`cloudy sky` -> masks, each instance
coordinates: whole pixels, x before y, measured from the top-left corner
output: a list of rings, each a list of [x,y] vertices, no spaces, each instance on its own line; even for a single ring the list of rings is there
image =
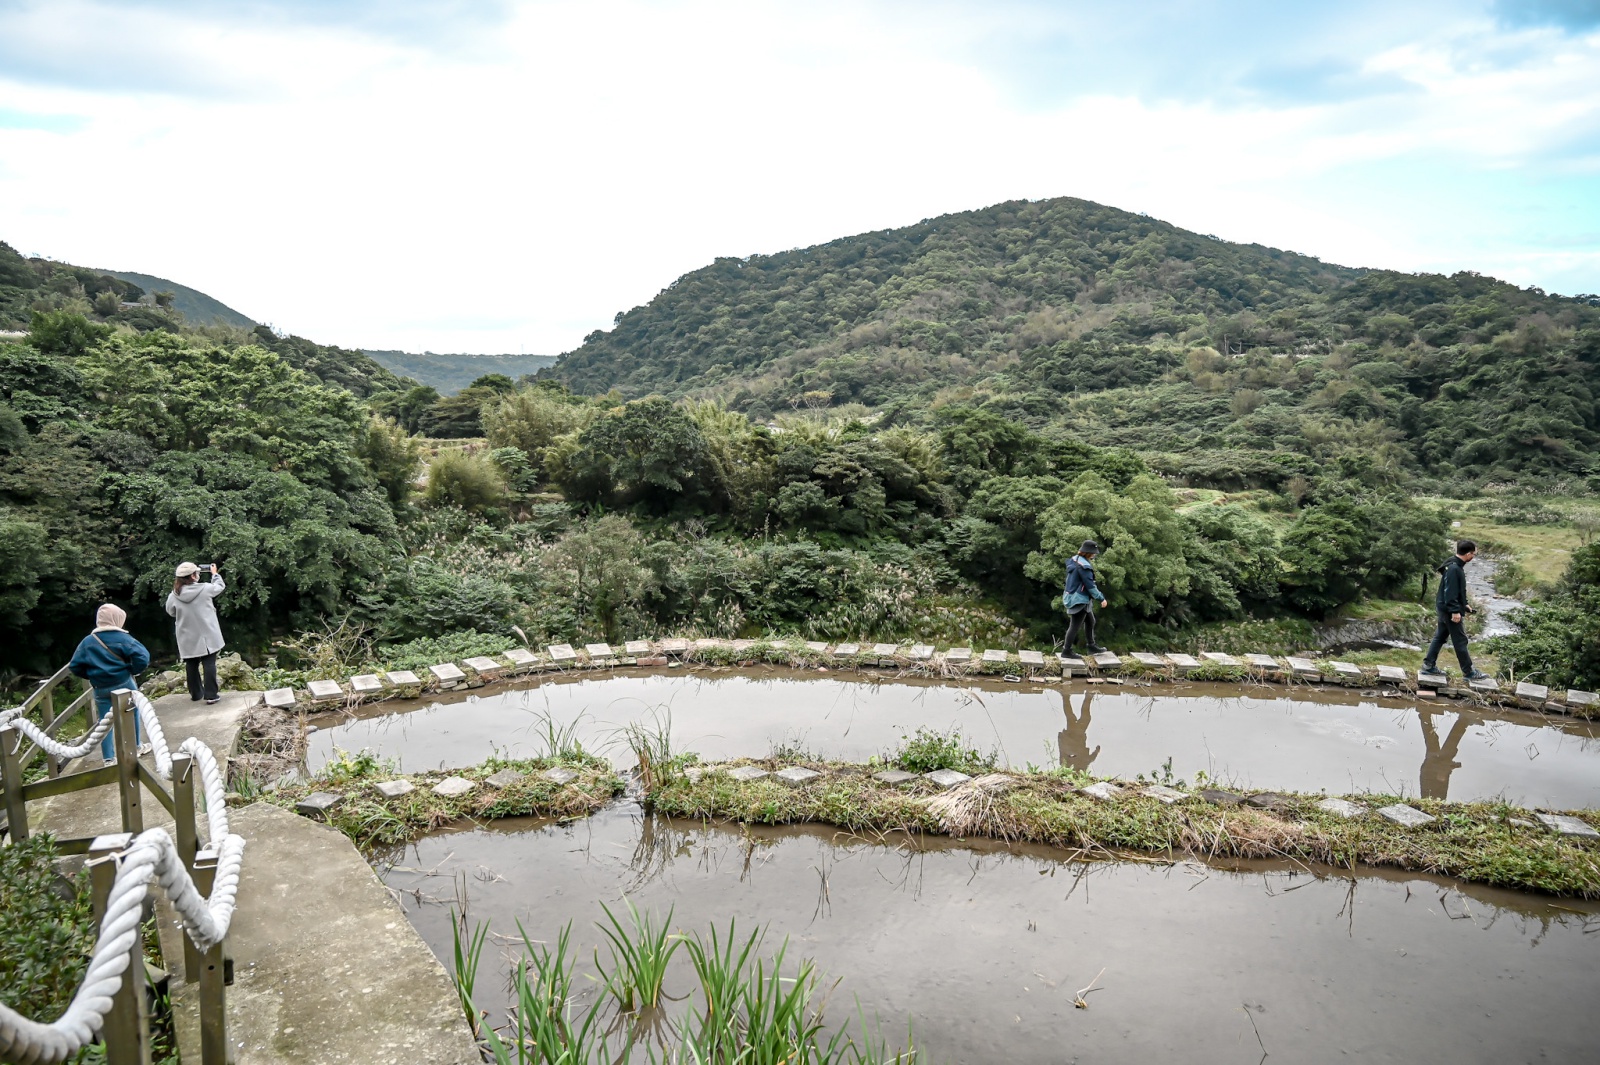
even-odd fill
[[[0,238],[27,254],[163,276],[203,290],[257,319],[327,343],[412,350],[558,353],[712,257],[774,251],[1016,198],[1082,196],[1233,240],[1284,246],[1345,264],[1424,270],[1472,269],[1563,293],[1600,291],[1600,0],[1284,3],[870,0],[544,0],[540,2],[268,0],[0,0]]]

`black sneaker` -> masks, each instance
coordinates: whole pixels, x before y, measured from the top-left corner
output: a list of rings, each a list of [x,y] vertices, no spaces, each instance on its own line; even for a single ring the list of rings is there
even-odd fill
[[[1106,653],[1107,648],[1101,645],[1095,644],[1089,644],[1086,649],[1087,653],[1094,654]]]
[[[1466,677],[1468,681],[1479,681],[1491,679],[1491,676],[1485,672],[1476,669]]]
[[[1424,666],[1418,671],[1421,675],[1433,677],[1446,677],[1444,671],[1434,667],[1428,667]]]

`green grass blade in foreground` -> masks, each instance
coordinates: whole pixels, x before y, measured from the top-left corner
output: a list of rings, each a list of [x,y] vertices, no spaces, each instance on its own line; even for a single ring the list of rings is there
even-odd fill
[[[610,943],[613,966],[609,972],[599,965],[598,948],[594,954],[603,985],[623,1012],[635,1013],[656,1008],[660,1003],[667,967],[683,938],[669,933],[673,911],[669,910],[665,920],[658,926],[653,915],[642,915],[629,899],[623,897],[631,927],[625,926],[611,909],[601,903],[608,921],[596,923]]]

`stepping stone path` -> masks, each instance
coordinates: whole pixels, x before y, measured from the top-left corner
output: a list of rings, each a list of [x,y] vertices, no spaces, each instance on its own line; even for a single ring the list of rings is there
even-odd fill
[[[1199,667],[1200,661],[1194,657],[1183,653],[1171,653],[1166,656],[1179,673],[1185,673]]]
[[[874,774],[873,779],[881,783],[893,785],[899,785],[917,779],[917,774],[897,769],[891,769]]]
[[[1260,670],[1275,672],[1281,670],[1281,664],[1275,659],[1265,654],[1253,653],[1244,656],[1246,663],[1253,668]]]
[[[1175,804],[1188,798],[1187,793],[1162,785],[1153,785],[1143,789],[1140,794],[1157,799],[1167,805]]]
[[[1549,687],[1524,681],[1517,684],[1514,693],[1517,698],[1541,704],[1547,701],[1549,697]]]
[[[1151,668],[1164,669],[1169,665],[1168,661],[1160,655],[1147,652],[1134,652],[1129,656],[1137,663]]]
[[[690,647],[687,639],[675,638],[661,640],[661,646],[662,652],[669,655],[681,655],[686,653]]]
[[[447,690],[455,688],[466,680],[465,673],[452,663],[429,666],[429,671],[440,683],[441,687]]]
[[[799,786],[822,775],[818,772],[804,767],[789,767],[774,774],[775,778],[791,786]]]
[[[473,781],[457,776],[450,776],[441,781],[432,788],[433,793],[442,797],[458,797],[464,795],[473,790],[476,785]]]
[[[1201,656],[1207,660],[1226,667],[1238,667],[1242,665],[1241,661],[1230,654],[1219,652],[1203,652]]]
[[[351,677],[350,684],[352,691],[361,694],[371,694],[383,691],[383,680],[373,673]]]
[[[859,652],[860,648],[858,644],[850,643],[845,643],[836,646],[833,653],[835,658],[844,658],[856,656]]]
[[[1335,674],[1342,680],[1359,682],[1364,678],[1361,669],[1353,663],[1343,662],[1332,662],[1331,667]]]
[[[297,813],[319,819],[325,819],[326,813],[343,799],[343,794],[317,791],[296,802],[295,807]]]
[[[1406,670],[1401,667],[1389,665],[1379,665],[1377,669],[1379,679],[1388,682],[1399,684],[1407,683],[1410,679]]]
[[[1366,815],[1367,807],[1338,798],[1325,798],[1318,803],[1318,808],[1328,813],[1344,818],[1356,818]]]
[[[769,772],[754,766],[743,766],[728,772],[728,776],[735,780],[742,782],[749,782],[769,776]]]
[[[1278,793],[1264,792],[1248,796],[1243,801],[1244,805],[1275,811],[1283,808],[1288,805],[1290,801],[1289,797]]]
[[[892,658],[896,656],[898,652],[898,645],[883,643],[877,643],[872,646],[872,653],[881,658]]]
[[[1435,817],[1405,804],[1395,804],[1381,808],[1377,811],[1379,815],[1392,822],[1407,828],[1416,827],[1436,821]]]
[[[1243,796],[1220,789],[1201,789],[1197,794],[1207,802],[1217,805],[1231,806],[1241,804],[1244,800]]]
[[[970,662],[972,655],[971,648],[967,647],[960,647],[958,648],[952,648],[945,653],[944,659],[947,664],[964,664]]]
[[[403,779],[380,782],[373,785],[375,791],[387,798],[397,798],[402,797],[416,790],[411,781]]]
[[[415,672],[408,670],[402,671],[390,671],[385,675],[389,682],[399,687],[414,686],[421,686],[421,678]]]
[[[651,648],[649,641],[639,640],[625,642],[624,649],[627,654],[635,656],[644,655],[648,654]]]
[[[1110,782],[1098,782],[1079,789],[1081,794],[1103,801],[1108,801],[1119,797],[1122,793],[1122,789]]]
[[[585,652],[593,659],[601,659],[615,657],[615,654],[609,645],[605,643],[594,643],[585,645]]]
[[[1569,708],[1577,708],[1592,709],[1600,698],[1594,693],[1577,690],[1567,690],[1564,701]]]
[[[828,644],[824,642],[814,641],[809,641],[805,643],[806,649],[815,653],[822,654],[828,652]]]
[[[1424,673],[1419,670],[1416,675],[1417,685],[1436,689],[1444,687],[1448,682],[1447,676],[1440,674],[1430,674]]]
[[[931,660],[935,652],[934,647],[930,645],[918,644],[911,647],[909,657],[914,661],[927,661]]]
[[[514,668],[520,671],[530,668],[538,662],[538,656],[524,648],[515,648],[501,653],[512,663]]]
[[[548,645],[547,650],[552,661],[557,663],[576,662],[577,654],[571,645],[566,644]]]
[[[565,785],[578,778],[579,773],[569,768],[563,767],[556,767],[548,770],[543,773],[544,778],[560,785]]]
[[[1088,666],[1083,658],[1070,655],[1058,655],[1057,658],[1064,675],[1069,677],[1076,676],[1086,676],[1088,672]]]
[[[1297,657],[1290,657],[1286,660],[1293,675],[1313,679],[1320,679],[1321,673],[1317,666],[1309,659]]]
[[[1600,833],[1586,822],[1576,817],[1562,815],[1538,813],[1534,815],[1540,823],[1562,835],[1590,839],[1600,839]]]
[[[1120,668],[1121,664],[1121,659],[1113,652],[1107,651],[1094,655],[1092,660],[1096,666],[1103,668],[1111,669]]]
[[[1486,678],[1474,679],[1468,681],[1469,688],[1474,691],[1487,692],[1498,692],[1500,688],[1498,681],[1492,677],[1484,677]]]
[[[971,779],[968,775],[952,769],[940,769],[923,775],[925,779],[945,789],[952,788]]]
[[[499,662],[486,656],[477,656],[463,660],[463,664],[471,668],[483,678],[488,679],[500,676],[504,672],[506,667]]]
[[[343,688],[337,681],[327,680],[313,680],[307,686],[313,700],[317,702],[343,699],[345,694]]]
[[[991,649],[983,651],[981,661],[986,664],[1005,664],[1009,657],[1007,651]]]
[[[1045,664],[1043,653],[1031,650],[1023,650],[1018,652],[1018,657],[1022,666],[1029,667],[1042,668]]]
[[[296,699],[294,691],[288,688],[270,689],[264,693],[264,700],[267,706],[279,709],[291,708],[295,705]]]
[[[483,782],[487,786],[498,789],[509,787],[520,782],[525,778],[526,774],[511,768],[507,768],[499,771],[485,778]]]

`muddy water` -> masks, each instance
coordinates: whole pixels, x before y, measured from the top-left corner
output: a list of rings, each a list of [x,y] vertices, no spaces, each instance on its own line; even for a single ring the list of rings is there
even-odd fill
[[[339,748],[353,752],[368,748],[410,771],[475,764],[498,750],[514,755],[539,755],[542,714],[562,723],[577,721],[586,747],[608,751],[620,767],[630,762],[614,734],[623,723],[669,713],[674,744],[708,759],[764,756],[777,744],[799,744],[820,757],[859,760],[882,753],[919,726],[960,731],[1013,767],[1066,765],[1098,774],[1130,777],[1160,771],[1170,758],[1172,777],[1194,782],[1198,773],[1234,786],[1348,793],[1370,791],[1462,800],[1502,796],[1531,807],[1584,808],[1600,806],[1600,723],[1548,720],[1529,713],[1422,706],[1345,691],[1206,685],[1131,687],[844,679],[785,671],[694,674],[674,673],[547,678],[535,686],[470,695],[454,703],[385,704],[362,719],[327,716],[311,739],[310,766],[319,767]]]
[[[534,939],[550,938],[570,920],[580,959],[602,946],[593,922],[625,895],[688,930],[766,924],[771,944],[790,936],[792,953],[812,958],[829,977],[843,979],[832,1016],[846,1024],[857,1000],[891,1038],[903,1038],[907,1016],[932,1062],[1260,1062],[1264,1048],[1273,1062],[1454,1062],[1588,1061],[1600,1042],[1600,933],[1599,907],[1365,871],[1349,880],[1264,867],[1229,872],[1201,865],[1074,864],[1050,849],[978,847],[933,839],[885,846],[820,829],[746,829],[647,819],[629,804],[567,826],[525,821],[436,835],[407,848],[383,874],[441,960],[450,965],[450,906],[464,893],[470,918],[514,936],[519,918]],[[491,957],[479,977],[480,1005],[500,1012],[506,960]],[[690,992],[692,975],[681,955],[665,989],[674,996]],[[1104,970],[1085,1010],[1071,1003]]]

